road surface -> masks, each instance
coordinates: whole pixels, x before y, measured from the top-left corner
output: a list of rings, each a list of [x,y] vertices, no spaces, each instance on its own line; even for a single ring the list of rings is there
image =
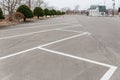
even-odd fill
[[[40,21],[33,23],[24,24],[2,28],[0,30],[0,80],[120,80],[120,66],[120,19],[116,17],[115,18],[111,17],[90,17],[78,15],[65,15],[64,17],[62,16],[45,20]]]

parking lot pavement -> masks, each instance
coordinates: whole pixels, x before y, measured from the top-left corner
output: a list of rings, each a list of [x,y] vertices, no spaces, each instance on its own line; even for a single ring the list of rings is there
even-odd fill
[[[98,42],[97,42],[89,36],[88,35],[84,35],[86,36],[77,37],[70,40],[68,40],[61,42],[50,45],[45,47],[46,48],[52,50],[58,51],[71,54],[73,55],[82,57],[90,59],[97,61],[105,62],[103,61],[105,60],[106,62],[106,57],[105,57],[103,52],[105,51],[101,50],[102,48],[99,44]]]
[[[50,26],[55,25],[68,23],[66,24],[70,23],[68,24],[72,24],[74,23],[72,22],[77,23],[79,22],[75,19],[77,18],[71,17],[70,17],[66,15],[65,17],[67,18],[65,20],[63,16],[61,16],[57,17],[43,20],[37,21],[38,22],[25,23],[17,25],[10,26],[6,27],[2,27],[1,26],[0,31],[5,30],[16,29],[25,28],[36,27],[40,27],[40,25],[43,26]]]
[[[51,42],[57,40],[72,36],[78,34],[78,33],[71,32],[73,33],[69,32],[65,32],[56,30],[52,30],[52,31],[43,32],[36,34],[24,36],[12,38],[7,39],[3,40],[0,40],[1,43],[0,44],[1,49],[0,47],[0,54],[1,52],[0,57],[11,54],[11,53],[15,53],[28,49],[41,45]]]
[[[119,51],[119,27],[119,23],[114,22],[116,20],[112,19],[95,17],[89,17],[77,15],[65,15],[67,16],[54,18],[45,21],[45,20],[39,22],[27,24],[17,25],[20,27],[14,26],[15,27],[5,28],[0,30],[0,80],[119,80],[120,69],[119,66],[120,60],[119,62],[120,57],[118,53]],[[113,24],[116,25],[113,29]],[[110,23],[113,21],[114,23]]]
[[[0,63],[0,76],[1,80],[99,80],[105,73],[109,68],[86,62],[78,60],[63,56],[56,54],[41,50],[32,50],[34,51],[30,51],[15,57],[12,57],[5,60],[1,60]]]
[[[62,28],[69,27],[73,27],[77,26],[80,27],[81,25],[75,23],[71,24],[67,23],[61,23],[63,24],[58,24],[44,25],[34,26],[23,28],[18,28],[20,29],[17,28],[13,29],[9,29],[0,31],[0,39],[4,38],[5,37],[16,36],[20,35],[29,34],[40,33],[38,32],[49,30]],[[62,26],[61,27],[61,25],[62,25]]]

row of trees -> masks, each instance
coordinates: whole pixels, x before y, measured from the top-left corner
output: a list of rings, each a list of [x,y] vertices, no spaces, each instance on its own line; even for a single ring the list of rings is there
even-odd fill
[[[34,18],[32,17],[37,16],[38,20],[39,18],[40,17],[47,16],[45,17],[49,16],[62,15],[66,13],[64,12],[63,12],[53,9],[54,10],[50,10],[46,8],[44,10],[40,7],[34,7],[36,8],[32,11],[29,7],[25,5],[22,5],[18,7],[16,11],[16,13],[14,13],[14,16],[17,20],[18,18],[18,22],[21,18],[25,19],[23,20],[26,21],[26,18]],[[0,10],[0,19],[4,19],[3,13],[1,9]]]
[[[47,16],[45,17],[49,16],[62,15],[66,14],[64,13],[66,12],[62,12],[58,10],[57,12],[55,9],[50,10],[46,8],[43,10],[42,8],[38,7],[37,7],[33,10],[33,14],[38,17],[39,20],[39,17]]]
[[[4,19],[4,17],[2,9],[0,7],[0,19]]]
[[[0,0],[0,7],[2,8],[3,12],[3,13],[8,15],[8,20],[12,21],[12,16],[13,14],[19,6],[25,4],[29,6],[29,8],[33,9],[33,8],[38,6],[41,7],[39,6],[46,7],[47,3],[42,0]]]

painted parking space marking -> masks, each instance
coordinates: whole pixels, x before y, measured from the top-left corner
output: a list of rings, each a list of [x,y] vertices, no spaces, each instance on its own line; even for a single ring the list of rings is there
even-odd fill
[[[6,56],[0,57],[0,60],[2,60],[12,57],[22,54],[25,54],[23,53],[28,52],[36,49],[38,47],[33,47],[35,48],[32,48],[22,51],[8,55]]]
[[[17,30],[23,29],[36,28],[40,28],[40,26],[45,27],[56,26],[64,24],[63,25],[71,24],[69,23],[61,23],[57,24],[53,24],[47,25],[43,25],[32,27],[34,26],[30,27],[18,28],[13,29],[1,30],[0,31],[4,31]],[[70,23],[72,24],[76,24],[77,23]],[[80,25],[78,26],[83,26],[81,25]]]
[[[88,32],[86,32],[73,36],[69,37],[59,40],[52,42],[38,47],[43,47],[57,43],[65,41],[71,39],[82,36],[87,35],[89,35]]]
[[[13,38],[24,36],[35,34],[41,33],[44,32],[52,31],[61,29],[74,27],[79,27],[81,25],[73,25],[75,26],[70,26],[59,28],[51,29],[38,31],[37,32],[33,32],[24,34],[17,35],[5,37],[0,38],[0,40],[8,39]]]
[[[82,31],[81,31],[69,30],[59,29],[57,30],[62,31],[71,32],[82,33]]]
[[[33,51],[31,50],[39,49],[50,52],[65,56],[76,59],[88,62],[96,64],[103,66],[108,67],[110,68],[100,80],[109,80],[110,78],[116,70],[117,68],[118,67],[114,66],[102,63],[91,60],[85,58],[79,57],[72,55],[67,54],[60,52],[51,50],[44,48],[43,47],[53,44],[61,42],[67,40],[71,39],[85,35],[88,35],[87,32],[84,32],[84,33],[69,37],[59,40],[46,44],[36,47],[29,49],[16,53],[2,57],[0,57],[0,60],[3,60],[8,58],[18,56],[16,55],[24,54],[26,52]]]
[[[88,32],[82,32],[84,33],[80,34],[69,37],[59,40],[51,42],[47,44],[42,45],[32,48],[26,50],[16,53],[1,57],[0,56],[0,60],[2,60],[12,57],[22,54],[26,52],[33,51],[31,50],[39,49],[50,52],[61,55],[72,58],[84,61],[99,65],[107,67],[111,68],[103,75],[103,77],[99,80],[109,80],[115,71],[116,71],[117,67],[112,65],[107,64],[99,62],[98,62],[84,58],[72,55],[71,55],[64,53],[56,51],[50,50],[43,47],[45,47],[49,45],[50,45],[64,41],[78,37],[85,35],[92,35]],[[39,33],[40,33],[40,30],[39,32],[35,32],[30,34],[31,33],[25,34],[24,34],[13,36],[1,38],[0,39],[7,39],[17,37],[28,35]],[[52,29],[41,31],[42,32],[44,32],[56,30],[60,30],[63,28],[55,28],[57,29]],[[69,30],[71,32],[75,32],[77,31]],[[73,26],[71,27],[76,27],[74,26]],[[64,28],[68,28],[66,27],[65,27]],[[64,29],[63,31],[65,31]],[[67,29],[66,31],[68,31]]]
[[[39,47],[43,47],[56,43],[60,42],[71,39],[77,37],[85,35],[88,35],[87,32],[84,32],[84,33],[76,35],[62,39],[51,42],[46,44],[42,45],[32,48],[22,51],[5,56],[1,57],[0,56],[0,60],[3,60],[8,58],[13,57],[17,55],[24,54],[22,53],[27,52],[38,48]]]
[[[80,60],[91,63],[96,64],[102,66],[109,67],[110,68],[103,76],[100,80],[109,80],[115,71],[116,71],[117,67],[112,65],[109,65],[104,63],[98,62],[84,58],[72,55],[71,55],[64,53],[60,52],[47,49],[42,47],[38,47],[38,49],[39,49],[53,53],[57,54],[68,57]]]

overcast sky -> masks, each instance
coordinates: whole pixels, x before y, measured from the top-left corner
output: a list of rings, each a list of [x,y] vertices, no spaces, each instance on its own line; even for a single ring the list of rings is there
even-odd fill
[[[43,0],[49,3],[49,6],[53,6],[59,8],[70,7],[72,9],[77,5],[81,6],[80,7],[80,11],[81,9],[85,9],[89,8],[89,6],[93,4],[100,5],[100,4],[104,5],[104,2],[106,4],[107,8],[112,8],[113,1],[111,0]],[[120,0],[116,0],[116,7],[117,9],[120,5]]]

